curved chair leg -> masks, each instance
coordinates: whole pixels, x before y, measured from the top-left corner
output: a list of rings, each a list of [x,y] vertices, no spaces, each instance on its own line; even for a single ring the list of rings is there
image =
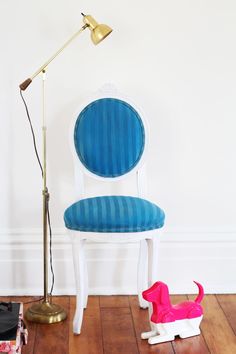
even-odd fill
[[[84,277],[84,246],[85,240],[76,240],[75,237],[72,244],[74,246],[72,247],[73,253],[73,258],[75,274],[76,288],[76,309],[73,321],[73,332],[76,334],[80,334],[83,317],[84,303],[85,286]]]
[[[84,302],[83,306],[85,310],[87,308],[88,296],[88,274],[87,263],[85,255],[85,251],[83,251],[82,254],[83,258],[84,280]]]
[[[147,240],[141,240],[140,243],[139,258],[138,263],[137,282],[138,295],[139,305],[142,308],[148,308],[148,302],[142,298],[142,291],[146,289],[147,289],[147,279],[148,281],[147,272],[147,268],[148,270],[147,263],[148,257]]]

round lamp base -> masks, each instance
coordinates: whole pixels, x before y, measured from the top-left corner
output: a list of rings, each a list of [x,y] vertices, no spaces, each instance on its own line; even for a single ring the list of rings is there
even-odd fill
[[[49,324],[60,322],[66,319],[67,315],[63,308],[59,305],[47,302],[42,302],[44,303],[36,304],[32,305],[26,312],[24,316],[27,320],[38,323],[42,323]]]

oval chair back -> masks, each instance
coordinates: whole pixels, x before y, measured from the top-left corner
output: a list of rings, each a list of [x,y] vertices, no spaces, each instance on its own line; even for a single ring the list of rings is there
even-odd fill
[[[93,174],[106,178],[112,178],[121,176],[131,171],[137,165],[141,158],[144,150],[145,142],[145,132],[141,117],[133,107],[125,101],[115,98],[108,97],[96,100],[87,105],[78,116],[74,129],[74,141],[76,152],[83,166],[89,170]]]

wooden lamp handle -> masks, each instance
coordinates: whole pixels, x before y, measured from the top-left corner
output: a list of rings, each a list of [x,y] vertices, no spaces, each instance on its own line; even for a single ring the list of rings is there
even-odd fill
[[[20,89],[24,91],[27,87],[31,84],[32,80],[33,79],[29,78],[27,79],[19,85]]]

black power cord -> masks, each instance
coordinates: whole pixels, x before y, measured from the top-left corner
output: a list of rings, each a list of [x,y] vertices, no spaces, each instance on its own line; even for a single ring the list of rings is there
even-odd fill
[[[52,234],[51,221],[50,217],[49,204],[48,206],[47,217],[49,230],[50,240],[49,244],[50,262],[50,266],[52,278],[52,282],[50,291],[49,295],[52,296],[52,294],[54,286],[54,281],[55,279],[53,267],[52,252]],[[43,177],[43,170],[42,166],[38,152],[37,148],[35,135],[29,112],[27,105],[22,93],[22,90],[20,90],[20,94],[25,107],[26,112],[27,116],[29,122],[33,140],[34,149],[37,159],[41,171],[42,179]],[[38,299],[41,300],[41,299],[42,298]]]
[[[50,238],[49,243],[50,262],[50,266],[52,278],[52,282],[50,292],[50,296],[52,296],[52,294],[54,286],[54,281],[55,279],[53,267],[52,256],[52,234],[51,221],[50,217],[49,204],[48,207],[48,222]]]
[[[43,179],[43,170],[41,162],[39,156],[36,144],[36,141],[34,132],[30,116],[28,108],[25,100],[22,93],[22,90],[20,90],[20,94],[24,104],[26,111],[27,117],[29,122],[32,135],[34,147],[35,152],[38,162],[41,172],[42,176]]]

